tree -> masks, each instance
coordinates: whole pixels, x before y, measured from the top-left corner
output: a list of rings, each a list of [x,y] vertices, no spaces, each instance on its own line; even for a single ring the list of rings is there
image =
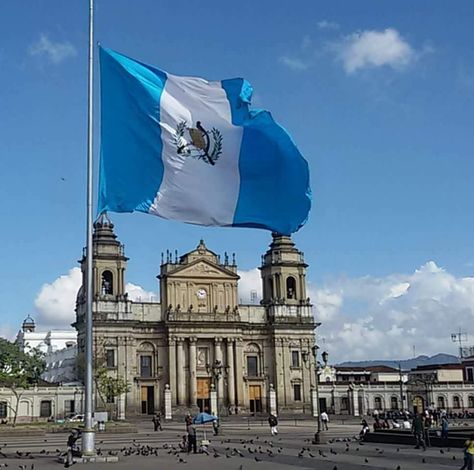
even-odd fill
[[[106,350],[106,343],[102,340],[96,340],[95,345],[93,359],[93,378],[96,391],[102,403],[104,409],[110,413],[113,409],[117,415],[117,409],[115,405],[116,398],[130,390],[130,385],[128,381],[116,371],[112,371],[107,367]],[[79,377],[83,378],[85,371],[85,354],[82,352],[77,355],[77,370]]]
[[[46,367],[43,353],[33,348],[29,353],[23,352],[18,345],[0,337],[0,385],[5,387],[11,390],[16,399],[15,406],[7,405],[13,413],[13,426],[17,425],[16,424],[19,406],[21,397],[27,388],[37,383]]]

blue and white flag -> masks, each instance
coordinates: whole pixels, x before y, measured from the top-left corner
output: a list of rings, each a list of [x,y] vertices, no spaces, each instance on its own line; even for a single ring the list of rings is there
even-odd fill
[[[207,81],[200,78],[175,76],[107,49],[100,48],[101,89],[101,155],[98,211],[130,212],[139,211],[189,223],[210,226],[230,226],[263,228],[284,234],[295,232],[305,223],[311,204],[308,165],[285,130],[276,123],[267,111],[248,109],[253,89],[248,82],[240,78],[218,81]]]

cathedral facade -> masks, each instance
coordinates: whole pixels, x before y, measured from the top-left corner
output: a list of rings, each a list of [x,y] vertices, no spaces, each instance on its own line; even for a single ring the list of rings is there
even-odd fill
[[[93,247],[93,322],[94,356],[102,355],[110,375],[117,374],[127,379],[131,389],[119,399],[127,415],[151,414],[163,410],[165,390],[170,390],[172,405],[175,413],[210,409],[211,390],[216,390],[219,413],[267,413],[270,408],[270,395],[276,396],[277,413],[291,412],[311,413],[311,398],[315,383],[315,367],[312,349],[315,344],[315,323],[310,301],[306,294],[305,265],[302,253],[295,246],[290,237],[274,234],[269,249],[262,257],[260,266],[263,294],[261,304],[239,305],[237,268],[234,255],[231,260],[226,254],[223,259],[208,249],[202,239],[194,250],[181,256],[167,252],[162,261],[159,275],[160,303],[130,301],[124,289],[128,259],[114,232],[114,226],[106,217],[102,217],[94,224]],[[82,257],[83,286],[78,293],[75,326],[78,332],[78,349],[84,351],[85,327],[85,312],[86,258]]]

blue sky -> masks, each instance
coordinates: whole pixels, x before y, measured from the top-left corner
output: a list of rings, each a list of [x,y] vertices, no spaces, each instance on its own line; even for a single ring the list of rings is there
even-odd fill
[[[196,2],[96,0],[96,40],[108,47],[178,75],[198,75],[212,80],[243,76],[255,87],[254,105],[271,110],[275,118],[288,129],[310,164],[314,204],[308,223],[294,238],[310,265],[308,276],[317,306],[331,328],[321,329],[329,344],[345,338],[348,350],[359,356],[408,354],[415,342],[419,352],[455,351],[442,327],[432,333],[433,343],[420,339],[422,330],[434,316],[448,318],[454,329],[461,325],[468,329],[474,318],[472,280],[474,264],[472,201],[474,93],[473,3],[468,1],[326,2],[315,1],[275,2]],[[0,277],[2,332],[10,335],[29,312],[44,320],[49,318],[38,300],[44,284],[53,284],[61,275],[67,278],[80,257],[85,238],[85,196],[87,57],[87,1],[3,1],[0,19],[0,150],[3,164],[0,212],[2,223]],[[269,232],[255,230],[207,228],[185,225],[139,214],[111,215],[130,259],[127,280],[147,291],[156,291],[161,250],[190,251],[202,236],[215,252],[236,251],[240,270],[252,273],[270,240]],[[384,339],[367,340],[374,331],[384,332],[394,326],[400,329],[388,350],[378,350]],[[424,294],[409,303],[421,275]],[[354,334],[366,339],[370,349],[351,343]],[[441,302],[443,308],[435,314],[425,304],[430,301]],[[384,310],[386,294],[398,304]],[[386,286],[382,293],[371,291],[367,286]],[[372,294],[361,299],[354,286]],[[411,315],[413,323],[402,323],[403,315]],[[341,335],[342,324],[348,327],[347,335]],[[451,296],[462,290],[463,298]],[[248,284],[256,280],[249,273]]]

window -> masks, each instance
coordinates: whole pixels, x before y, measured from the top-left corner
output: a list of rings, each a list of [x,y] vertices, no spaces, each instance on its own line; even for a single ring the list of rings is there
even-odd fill
[[[289,276],[286,281],[287,293],[287,298],[290,299],[296,299],[296,282],[294,278],[290,276]]]
[[[382,401],[381,397],[375,397],[374,402],[374,408],[377,410],[382,410]]]
[[[111,272],[107,270],[102,273],[102,287],[101,285],[102,290],[102,294],[108,295],[112,295],[113,293],[113,276]]]
[[[292,367],[300,367],[299,352],[300,351],[292,351]]]
[[[145,356],[140,356],[140,376],[145,378],[150,377],[152,377],[152,366],[151,368],[152,362],[152,357],[148,355],[143,355]]]
[[[7,402],[0,402],[0,418],[2,418],[2,419],[7,417],[7,413],[8,409]]]
[[[299,384],[294,384],[293,387],[294,397],[294,401],[301,401],[301,385]]]
[[[471,396],[468,396],[468,407],[470,408],[474,408],[474,397],[473,395],[469,395]]]
[[[247,356],[247,376],[252,377],[257,377],[258,375],[258,360],[257,356]]]
[[[466,378],[468,382],[474,382],[474,368],[472,367],[467,367],[466,370]]]
[[[460,404],[460,400],[459,396],[453,396],[453,408],[461,408]]]
[[[64,405],[64,410],[66,414],[71,414],[75,412],[75,401],[73,400],[65,400]]]
[[[391,399],[391,409],[393,410],[397,410],[398,408],[398,397],[392,396]]]
[[[106,364],[107,368],[114,368],[115,366],[115,351],[112,349],[107,349],[106,352]]]
[[[40,417],[45,418],[49,418],[52,414],[52,408],[51,401],[42,400],[40,404]]]
[[[355,376],[354,379],[356,381],[360,381],[361,377],[359,376]]]
[[[348,411],[349,409],[349,401],[348,397],[342,397],[341,400],[341,411]]]
[[[438,405],[437,405],[439,409],[444,409],[445,407],[445,401],[444,396],[438,396],[437,401]]]
[[[109,394],[108,394],[106,398],[106,401],[108,404],[115,403],[115,397],[113,395]]]

